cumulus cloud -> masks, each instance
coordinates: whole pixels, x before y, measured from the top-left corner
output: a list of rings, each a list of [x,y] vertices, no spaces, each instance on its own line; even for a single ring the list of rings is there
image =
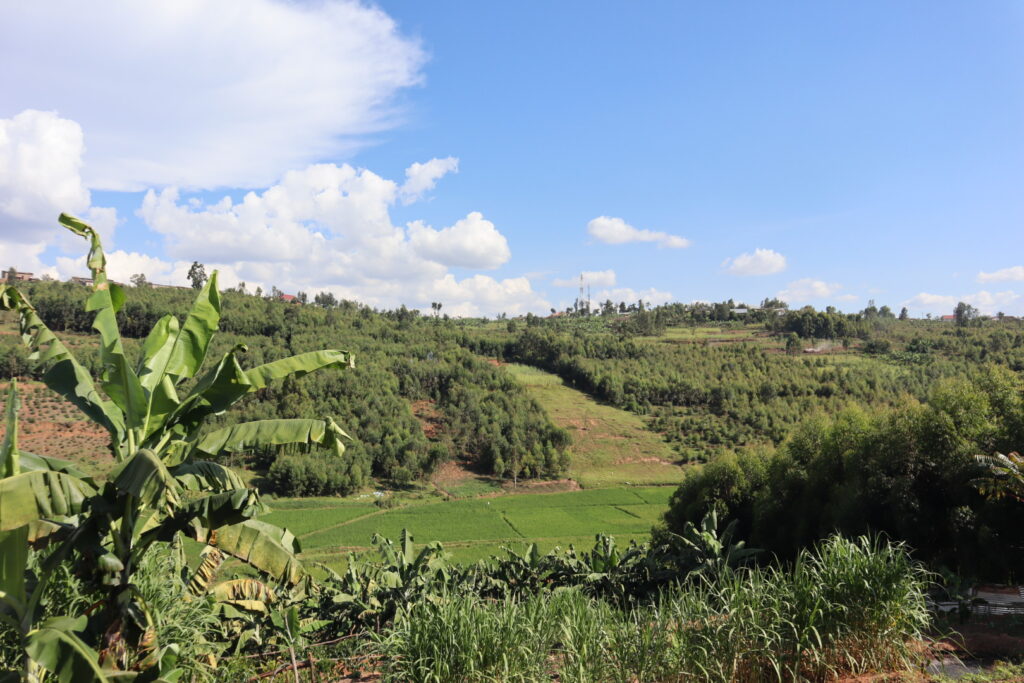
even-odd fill
[[[4,3],[0,9],[0,62],[18,67],[0,69],[0,88],[5,100],[57,112],[80,123],[89,137],[85,185],[95,189],[143,189],[151,185],[194,187],[265,187],[278,178],[282,168],[302,168],[311,162],[351,153],[370,133],[390,127],[401,119],[393,97],[400,90],[420,83],[425,54],[417,42],[401,35],[394,21],[378,7],[355,0],[326,0],[309,4],[272,0],[161,0],[139,3],[122,0],[95,3],[55,0],[51,2]]]
[[[444,159],[436,158],[424,163],[414,162],[406,171],[406,180],[401,187],[400,191],[403,204],[409,204],[418,200],[427,192],[433,189],[441,178],[448,173],[458,171],[459,159],[450,156]]]
[[[923,292],[903,302],[903,305],[914,310],[940,314],[952,314],[958,302],[962,301],[975,307],[983,314],[992,315],[1000,311],[1005,312],[1017,313],[1024,312],[1024,297],[1013,291],[991,292],[984,290],[978,292],[966,294],[960,296],[944,295]]]
[[[366,169],[358,169],[346,164],[318,164],[285,174],[281,181],[260,193],[251,192],[235,203],[228,197],[209,203],[186,198],[175,188],[147,192],[139,213],[148,226],[166,239],[166,251],[177,262],[165,264],[164,271],[177,278],[181,263],[219,264],[237,280],[244,280],[249,286],[278,287],[284,291],[325,291],[374,306],[392,307],[403,303],[423,308],[431,301],[442,301],[448,314],[471,315],[547,310],[549,305],[525,277],[497,279],[477,274],[458,281],[448,267],[494,268],[508,261],[511,253],[504,235],[479,212],[472,212],[448,227],[434,229],[417,220],[403,228],[392,224],[389,209],[402,199],[399,185]]]
[[[612,288],[599,291],[593,298],[593,304],[609,300],[615,303],[624,302],[628,304],[642,300],[647,305],[659,305],[667,303],[673,300],[672,293],[652,288],[638,291],[631,288]]]
[[[977,278],[978,282],[1005,281],[1024,281],[1024,266],[1014,266],[991,272],[979,272]]]
[[[450,266],[491,269],[496,268],[508,261],[511,255],[506,238],[496,229],[493,223],[485,219],[480,212],[471,212],[467,217],[458,221],[450,227],[439,230],[435,230],[418,221],[409,224],[409,238],[413,249],[418,255],[435,262]]]
[[[774,250],[758,248],[752,253],[745,252],[734,258],[728,259],[723,263],[723,267],[731,274],[743,276],[755,276],[776,274],[783,271],[787,266],[786,257]]]
[[[52,112],[25,110],[8,119],[0,119],[0,242],[4,243],[4,262],[34,272],[44,270],[38,257],[49,244],[79,248],[80,242],[58,226],[57,218],[61,211],[77,215],[89,222],[99,231],[105,242],[110,243],[117,221],[116,210],[91,206],[91,195],[81,177],[82,158],[85,150],[83,131],[79,125]]]
[[[616,274],[614,270],[609,269],[601,271],[585,271],[581,274],[585,284],[596,287],[613,287],[616,283]],[[580,285],[579,278],[559,278],[552,281],[553,285],[559,287],[575,287]]]
[[[776,297],[788,303],[798,303],[827,298],[835,296],[843,286],[811,278],[804,278],[789,283],[786,288],[777,293]]]
[[[641,242],[656,243],[659,247],[672,248],[687,248],[691,243],[688,239],[667,233],[636,228],[626,222],[621,218],[604,216],[600,216],[588,222],[587,230],[590,236],[599,241],[608,244],[622,244],[634,242]]]

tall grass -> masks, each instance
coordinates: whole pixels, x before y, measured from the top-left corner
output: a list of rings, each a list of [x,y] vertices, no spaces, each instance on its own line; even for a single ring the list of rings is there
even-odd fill
[[[924,598],[927,576],[899,546],[863,538],[852,541],[836,537],[801,555],[792,568],[748,568],[695,579],[662,594],[656,604],[624,611],[573,589],[519,600],[487,601],[467,595],[420,603],[403,612],[390,630],[379,636],[372,646],[388,680],[429,681],[523,681],[557,677],[561,681],[824,681],[838,674],[905,669],[919,664],[912,643],[929,623]]]

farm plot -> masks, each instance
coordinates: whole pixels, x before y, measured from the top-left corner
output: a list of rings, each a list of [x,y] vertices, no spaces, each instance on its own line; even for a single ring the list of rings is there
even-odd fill
[[[290,509],[291,499],[280,500],[276,511],[263,518],[270,522],[287,526],[300,537],[306,558],[337,568],[343,567],[348,552],[369,550],[374,533],[396,539],[403,529],[409,529],[417,544],[441,541],[457,561],[472,561],[500,552],[503,546],[521,548],[535,541],[546,551],[556,546],[589,546],[597,533],[613,534],[620,543],[644,539],[665,508],[672,487],[604,489],[550,494],[528,494],[417,504],[390,510],[382,510],[371,505],[354,505],[339,501],[335,507],[306,505],[307,500]]]

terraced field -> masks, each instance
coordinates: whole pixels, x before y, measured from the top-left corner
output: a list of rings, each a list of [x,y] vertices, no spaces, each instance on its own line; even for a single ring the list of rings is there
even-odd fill
[[[397,539],[403,528],[410,529],[417,544],[440,540],[458,561],[473,561],[500,552],[502,545],[519,549],[535,541],[545,551],[557,546],[589,547],[598,531],[611,534],[623,545],[632,539],[643,540],[665,509],[673,486],[598,489],[550,494],[526,494],[437,502],[418,502],[399,508],[383,510],[368,502],[332,499],[281,499],[271,503],[274,511],[261,519],[290,528],[302,541],[305,559],[324,563],[334,568],[344,567],[349,551],[359,552],[370,548],[374,533]]]

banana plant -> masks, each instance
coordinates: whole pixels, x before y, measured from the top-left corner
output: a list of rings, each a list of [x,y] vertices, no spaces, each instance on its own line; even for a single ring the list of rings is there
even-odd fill
[[[256,492],[247,488],[234,472],[215,461],[219,455],[288,444],[325,448],[341,458],[347,436],[331,418],[260,420],[204,431],[205,418],[222,413],[245,396],[287,376],[298,377],[318,370],[354,367],[351,353],[333,350],[309,352],[243,370],[239,362],[245,346],[236,346],[201,373],[222,313],[215,270],[182,321],[171,315],[161,318],[144,341],[137,363],[126,357],[116,317],[125,300],[124,288],[107,278],[105,257],[98,233],[80,220],[62,213],[58,222],[91,243],[87,259],[94,283],[85,310],[95,313],[93,327],[99,336],[101,369],[98,384],[44,322],[21,291],[10,285],[0,285],[0,309],[16,312],[21,336],[46,385],[68,400],[109,433],[111,450],[118,463],[101,489],[87,498],[81,496],[82,519],[66,536],[58,553],[75,552],[95,568],[96,579],[108,590],[108,600],[90,619],[90,627],[99,634],[102,661],[109,666],[151,668],[163,652],[156,644],[152,617],[131,579],[143,555],[156,543],[176,542],[184,535],[244,561],[281,583],[295,584],[305,573],[296,556],[300,548],[293,534],[254,519],[264,509]],[[5,483],[0,502],[0,532],[47,517],[52,499],[37,492],[44,482],[52,488],[67,483],[63,471],[35,471],[25,483]],[[69,487],[64,497],[75,496]]]
[[[399,610],[422,600],[435,601],[449,588],[453,574],[448,555],[439,542],[428,543],[417,552],[414,547],[412,534],[403,528],[399,544],[375,534],[372,540],[381,561],[374,561],[356,557],[350,553],[346,572],[339,574],[325,566],[328,575],[324,583],[328,595],[324,605],[325,612],[341,611],[345,619],[360,625],[377,627],[391,620]]]
[[[994,499],[1008,497],[1024,504],[1024,456],[1016,452],[1012,452],[1007,454],[997,453],[993,456],[979,455],[975,456],[976,461],[985,468],[985,476],[978,479],[974,482],[981,493]]]

